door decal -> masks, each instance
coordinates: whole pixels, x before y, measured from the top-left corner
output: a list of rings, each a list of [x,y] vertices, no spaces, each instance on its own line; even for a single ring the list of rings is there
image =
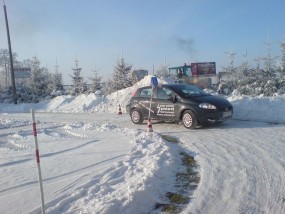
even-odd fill
[[[174,116],[174,105],[170,104],[158,104],[157,107],[157,115],[164,116]]]

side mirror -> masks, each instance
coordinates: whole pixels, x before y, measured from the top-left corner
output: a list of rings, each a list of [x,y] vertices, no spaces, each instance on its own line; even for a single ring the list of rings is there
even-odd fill
[[[177,96],[173,94],[170,94],[168,100],[170,100],[174,103],[177,102]]]

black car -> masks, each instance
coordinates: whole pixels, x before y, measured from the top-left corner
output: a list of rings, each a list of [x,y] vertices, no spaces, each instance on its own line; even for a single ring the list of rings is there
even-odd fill
[[[136,124],[140,124],[149,117],[156,120],[180,122],[181,121],[186,128],[193,129],[198,125],[202,126],[211,124],[212,123],[224,121],[231,118],[233,113],[233,108],[230,102],[219,96],[214,96],[206,93],[202,90],[192,85],[186,84],[166,84],[156,87],[148,86],[137,89],[137,90],[126,107],[127,112],[130,114],[132,122]]]

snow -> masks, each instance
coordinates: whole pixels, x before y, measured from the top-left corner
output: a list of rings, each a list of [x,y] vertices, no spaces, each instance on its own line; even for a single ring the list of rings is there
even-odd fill
[[[285,96],[265,97],[227,97],[234,107],[234,115],[232,120],[206,128],[187,130],[181,125],[169,123],[153,123],[154,134],[146,132],[146,124],[136,125],[132,123],[124,108],[133,93],[138,87],[149,85],[150,77],[148,76],[137,84],[104,97],[98,94],[81,95],[76,97],[70,96],[60,96],[42,103],[26,103],[16,105],[4,103],[0,104],[0,213],[41,213],[41,205],[30,109],[35,109],[43,180],[46,213],[162,213],[154,208],[155,203],[167,203],[166,193],[175,191],[175,175],[183,169],[180,153],[183,151],[193,155],[199,166],[200,181],[183,213],[285,213],[285,100]],[[176,144],[162,140],[161,134],[171,135],[179,139],[180,143]],[[119,103],[122,107],[123,115],[117,115]],[[160,84],[169,81],[160,79]]]
[[[229,98],[229,100],[233,104],[235,112],[234,117],[235,119],[246,120],[258,121],[276,123],[285,123],[285,95],[279,95],[281,96],[269,97],[251,97],[245,96]]]

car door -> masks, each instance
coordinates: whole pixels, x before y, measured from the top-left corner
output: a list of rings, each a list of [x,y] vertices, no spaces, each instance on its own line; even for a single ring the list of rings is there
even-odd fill
[[[155,115],[158,119],[167,120],[174,120],[175,116],[175,112],[177,111],[177,106],[176,102],[175,102],[171,99],[174,98],[175,93],[171,90],[168,88],[161,86],[163,87],[157,87],[156,90],[155,98],[153,104],[153,110]]]
[[[150,107],[150,103],[151,97],[153,90],[152,92],[152,87],[146,87],[142,89],[141,89],[138,95],[139,96],[138,103],[139,106],[144,118],[148,118]],[[154,117],[154,112],[152,109],[150,112],[150,117]]]

